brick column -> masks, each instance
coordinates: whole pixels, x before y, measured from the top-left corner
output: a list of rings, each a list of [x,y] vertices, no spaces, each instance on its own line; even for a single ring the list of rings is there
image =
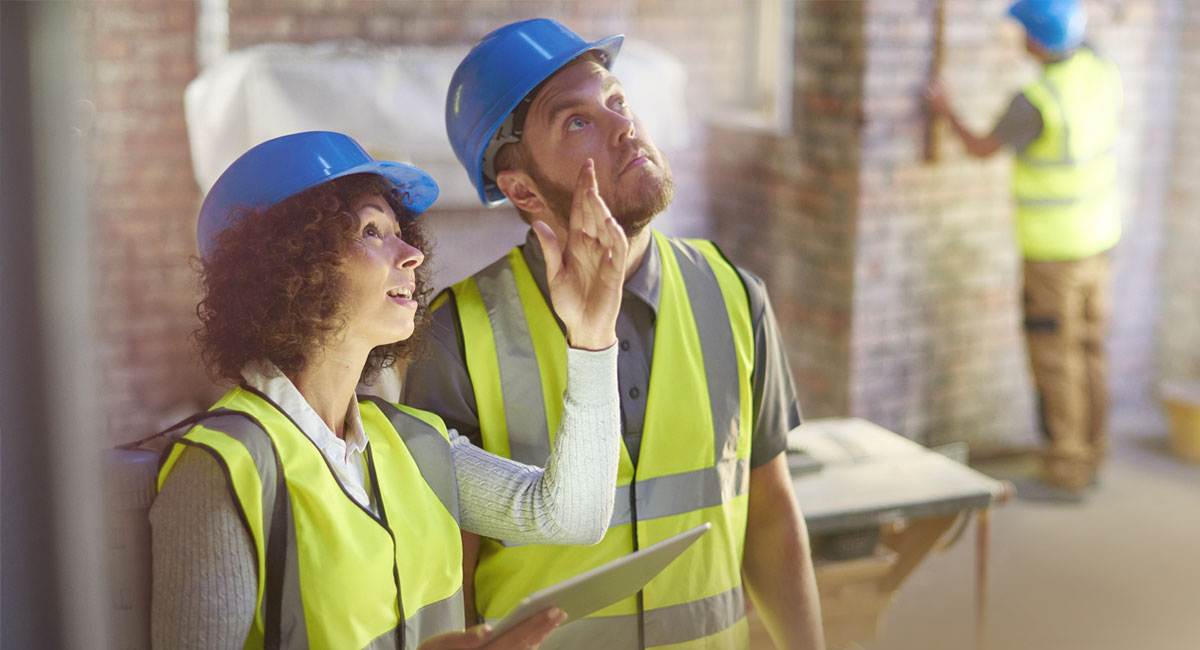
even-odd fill
[[[101,376],[101,401],[106,410],[98,427],[111,442],[126,441],[152,433],[165,413],[184,403],[199,408],[197,393],[205,383],[187,338],[193,327],[195,298],[188,260],[195,247],[194,225],[199,193],[192,178],[183,110],[183,88],[195,76],[195,3],[181,0],[140,1],[90,0],[82,5],[87,43],[86,74],[97,113],[90,137],[90,186],[98,275],[78,281],[92,283],[101,346],[97,353]]]
[[[964,439],[981,446],[1033,440],[1032,397],[1019,325],[1018,257],[1013,239],[1007,185],[1009,164],[1005,156],[984,163],[969,159],[953,135],[943,131],[937,164],[924,160],[923,142],[926,120],[920,97],[930,69],[934,47],[934,2],[902,3],[868,1],[864,27],[867,37],[858,235],[856,241],[850,411],[927,444]],[[1008,0],[946,1],[943,40],[945,68],[941,71],[958,111],[977,131],[987,130],[1019,81],[1013,77],[1033,70],[1018,58],[1015,29],[1005,31],[1003,13]]]
[[[784,337],[803,410],[809,418],[849,412],[851,319],[854,288],[854,255],[858,209],[862,95],[864,62],[863,3],[829,0],[796,3],[793,132],[784,135],[714,127],[709,142],[709,184],[721,190],[711,192],[710,203],[714,235],[733,260],[766,280]]]
[[[1118,146],[1124,236],[1113,252],[1113,312],[1108,339],[1109,383],[1112,394],[1111,416],[1114,432],[1151,427],[1160,413],[1154,399],[1154,386],[1158,378],[1157,352],[1163,288],[1163,245],[1171,239],[1165,236],[1172,158],[1176,95],[1187,90],[1177,68],[1180,51],[1179,26],[1184,7],[1194,4],[1189,0],[1129,0],[1120,3],[1090,2],[1091,34],[1099,49],[1112,57],[1122,72],[1126,97]],[[1178,117],[1187,120],[1186,109]]]
[[[1008,184],[1011,161],[1007,151],[984,163],[970,158],[950,133],[944,133],[940,162],[929,164],[921,156],[925,119],[919,99],[933,56],[934,2],[863,1],[798,3],[796,21],[796,112],[792,134],[777,135],[713,129],[710,182],[723,190],[711,200],[715,234],[739,261],[764,275],[771,287],[806,412],[810,415],[843,414],[862,416],[927,444],[964,439],[981,448],[1038,443],[1034,401],[1021,332],[1019,256],[1014,239]],[[1126,235],[1115,252],[1114,324],[1109,339],[1115,420],[1143,420],[1151,405],[1159,247],[1162,241],[1163,201],[1172,114],[1172,67],[1179,2],[1130,1],[1121,3],[1090,2],[1091,40],[1122,67],[1128,96],[1121,140]],[[945,0],[944,77],[959,113],[977,133],[989,131],[1015,91],[1036,78],[1038,69],[1022,49],[1022,27],[1005,15],[1010,0]],[[1175,305],[1181,317],[1194,313]]]
[[[1161,341],[1159,356],[1162,377],[1166,379],[1200,381],[1200,268],[1197,264],[1196,253],[1200,248],[1200,189],[1196,184],[1200,174],[1200,8],[1193,3],[1185,3],[1181,22],[1182,28],[1181,55],[1178,61],[1178,106],[1174,128],[1174,151],[1163,263],[1164,277],[1163,300],[1159,330]]]

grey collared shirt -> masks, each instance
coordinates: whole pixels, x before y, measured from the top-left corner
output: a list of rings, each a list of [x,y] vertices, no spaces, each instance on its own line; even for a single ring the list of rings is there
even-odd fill
[[[751,467],[756,467],[770,460],[785,449],[787,432],[800,423],[801,416],[790,369],[765,287],[759,277],[739,268],[748,291],[755,347],[753,378],[753,428]],[[631,458],[636,465],[646,411],[646,395],[650,377],[654,332],[661,282],[661,260],[656,246],[652,242],[640,267],[626,281],[616,328],[618,340],[618,382],[621,399],[623,437]],[[459,326],[454,309],[441,308],[432,315],[429,351],[409,367],[402,389],[402,403],[434,412],[477,445],[481,444],[478,416],[473,390],[459,343]],[[521,250],[543,295],[548,297],[544,258],[536,237],[531,229]]]

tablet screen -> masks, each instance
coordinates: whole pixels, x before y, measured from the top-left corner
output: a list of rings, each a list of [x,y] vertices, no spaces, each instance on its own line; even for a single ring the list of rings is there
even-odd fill
[[[493,638],[547,607],[556,606],[563,610],[568,617],[564,624],[587,615],[635,594],[689,546],[711,528],[711,523],[707,522],[699,526],[597,567],[527,596],[506,616],[494,625]]]

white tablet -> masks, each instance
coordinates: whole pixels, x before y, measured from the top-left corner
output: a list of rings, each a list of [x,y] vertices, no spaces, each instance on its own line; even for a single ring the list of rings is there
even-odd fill
[[[527,596],[508,615],[494,624],[493,638],[548,607],[557,606],[567,614],[566,624],[635,594],[689,546],[711,528],[711,523],[707,522],[692,529],[597,567]]]

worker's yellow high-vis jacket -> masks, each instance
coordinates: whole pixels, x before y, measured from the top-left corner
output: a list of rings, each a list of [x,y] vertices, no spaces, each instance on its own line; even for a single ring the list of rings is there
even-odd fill
[[[198,447],[212,454],[226,474],[234,501],[254,542],[258,565],[256,612],[245,648],[277,647],[322,649],[415,648],[420,640],[437,633],[463,628],[461,544],[458,522],[458,495],[445,425],[433,414],[362,396],[358,405],[369,444],[366,455],[367,487],[379,512],[377,516],[357,503],[342,489],[318,448],[280,409],[253,389],[235,386],[211,409],[210,415],[165,451],[157,485],[161,488],[185,447]]]
[[[1109,249],[1119,240],[1121,227],[1116,182],[1117,169],[1115,149],[1122,94],[1119,75],[1114,65],[1082,46],[1066,60],[1045,65],[1043,78],[1023,90],[1024,94],[1041,115],[1043,125],[1040,135],[1017,156],[1011,182],[1016,203],[1018,236],[1024,258],[1035,260],[1068,260],[1084,258]]]
[[[528,594],[706,522],[713,528],[649,583],[642,592],[556,631],[542,648],[745,648],[748,643],[741,572],[747,514],[751,425],[751,376],[754,354],[748,298],[739,273],[710,242],[672,239],[653,233],[661,257],[662,275],[644,427],[636,469],[622,444],[613,516],[606,537],[595,546],[514,545],[483,539],[474,581],[476,610],[487,619],[502,617]],[[566,370],[566,339],[519,249],[450,290],[460,323],[467,368],[473,384],[484,447],[490,452],[540,466],[548,457],[561,412]]]

